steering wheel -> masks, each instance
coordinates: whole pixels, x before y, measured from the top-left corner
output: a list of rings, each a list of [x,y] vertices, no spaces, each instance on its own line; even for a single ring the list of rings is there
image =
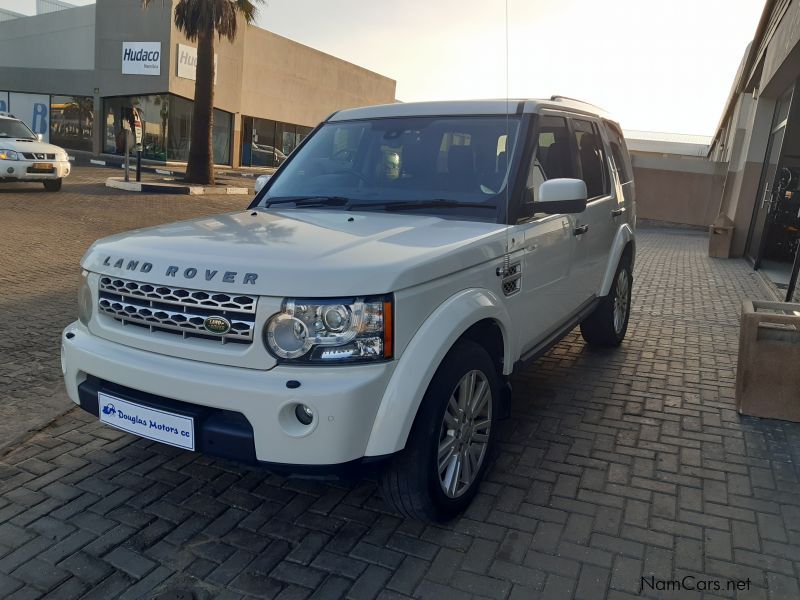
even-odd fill
[[[351,149],[344,148],[335,152],[330,156],[331,160],[349,160],[353,152]],[[341,159],[340,157],[341,154]]]
[[[330,160],[338,160],[345,161],[349,159],[353,151],[348,149],[341,149],[332,154]],[[369,182],[369,180],[366,176],[352,168],[344,168],[335,172],[338,173],[346,173],[351,174],[355,176],[365,182]],[[347,157],[343,158],[337,158],[341,156],[348,155]]]

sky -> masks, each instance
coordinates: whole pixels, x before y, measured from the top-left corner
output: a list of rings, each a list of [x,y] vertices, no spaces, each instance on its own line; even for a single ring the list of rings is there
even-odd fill
[[[508,34],[506,38],[506,3],[502,0],[338,0],[267,0],[261,7],[257,25],[397,80],[397,100],[409,101],[507,97],[547,97],[557,93],[589,101],[612,113],[625,129],[713,135],[744,52],[754,34],[765,0],[508,0]],[[32,13],[36,0],[0,0],[0,7]],[[72,0],[76,4],[86,4],[92,0]]]

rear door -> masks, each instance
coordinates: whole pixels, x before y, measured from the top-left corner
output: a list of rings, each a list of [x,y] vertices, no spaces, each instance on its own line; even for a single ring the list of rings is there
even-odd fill
[[[576,215],[576,241],[574,271],[575,290],[584,300],[598,294],[601,287],[617,226],[617,197],[616,182],[612,180],[609,157],[606,144],[600,131],[598,120],[582,116],[572,116],[570,122],[574,145],[577,150],[580,177],[586,183],[588,200],[586,211]]]

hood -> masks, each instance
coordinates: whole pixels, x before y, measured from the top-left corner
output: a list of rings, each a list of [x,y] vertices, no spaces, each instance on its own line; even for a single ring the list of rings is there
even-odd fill
[[[444,219],[437,217],[393,213],[353,212],[311,209],[293,209],[269,212],[257,209],[218,215],[128,232],[99,240],[88,250],[81,263],[86,270],[139,281],[213,291],[234,291],[274,296],[317,297],[378,294],[396,291],[502,256],[505,250],[505,225]]]
[[[65,152],[63,149],[55,145],[35,140],[31,140],[20,138],[5,138],[0,138],[0,147],[20,152],[45,153],[54,153]]]

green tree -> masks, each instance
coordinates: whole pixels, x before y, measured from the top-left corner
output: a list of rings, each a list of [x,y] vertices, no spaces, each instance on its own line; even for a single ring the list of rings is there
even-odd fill
[[[220,40],[224,37],[232,42],[236,38],[238,18],[240,14],[247,24],[254,23],[257,11],[257,5],[262,4],[264,0],[179,0],[175,3],[174,18],[175,27],[186,36],[188,40],[197,44],[197,59],[194,102],[189,155],[185,178],[191,183],[214,184],[212,144],[214,94],[214,70],[215,36]],[[144,7],[149,6],[153,0],[142,0]]]

